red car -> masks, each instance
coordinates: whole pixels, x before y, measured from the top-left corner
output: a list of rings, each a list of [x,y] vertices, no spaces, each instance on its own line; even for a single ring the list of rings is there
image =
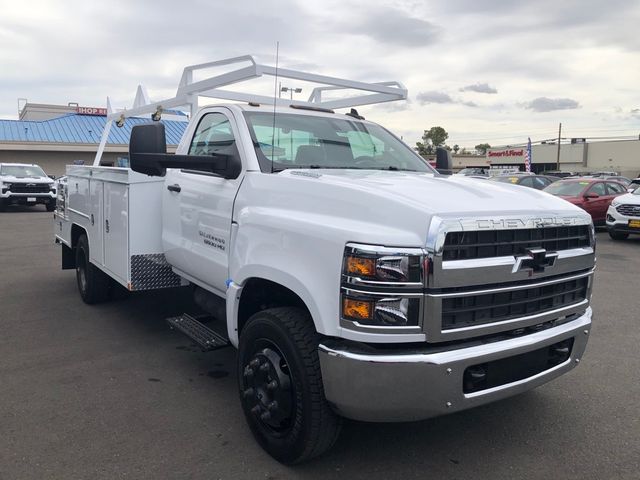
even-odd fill
[[[622,184],[616,181],[596,178],[576,178],[574,179],[564,179],[556,182],[546,187],[543,191],[560,197],[582,208],[590,214],[595,225],[604,225],[605,223],[607,209],[612,201],[615,197],[626,193],[626,187]]]

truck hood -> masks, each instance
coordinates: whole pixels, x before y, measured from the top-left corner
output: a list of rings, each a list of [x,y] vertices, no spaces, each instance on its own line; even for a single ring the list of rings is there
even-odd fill
[[[491,213],[503,215],[513,213],[573,214],[584,216],[585,212],[562,199],[532,188],[458,176],[438,176],[426,173],[391,171],[315,169],[311,170],[289,170],[280,174],[285,175],[312,178],[324,184],[350,189],[356,195],[382,197],[428,213],[443,216],[474,216]]]
[[[0,182],[13,183],[24,183],[45,184],[52,184],[55,182],[51,178],[47,177],[17,177],[10,175],[4,175],[0,177]]]
[[[290,169],[273,175],[247,171],[234,205],[235,220],[246,235],[260,235],[248,225],[260,225],[277,235],[283,235],[285,231],[298,230],[304,240],[301,245],[323,239],[333,241],[336,249],[343,249],[346,242],[362,243],[403,247],[426,246],[430,228],[435,218],[462,227],[463,221],[472,228],[480,221],[496,226],[519,225],[513,228],[527,228],[528,222],[556,223],[556,219],[569,217],[579,218],[585,223],[592,221],[585,211],[564,200],[528,187],[491,182],[481,179],[441,176],[425,173],[393,171],[322,169]]]
[[[627,204],[640,205],[640,194],[626,193],[628,194],[621,195],[617,197],[615,197],[612,203],[615,203],[616,205],[621,204]]]

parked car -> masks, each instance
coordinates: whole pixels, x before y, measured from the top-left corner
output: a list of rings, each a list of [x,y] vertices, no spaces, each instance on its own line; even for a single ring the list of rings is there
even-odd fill
[[[607,229],[611,238],[615,240],[624,240],[631,234],[640,234],[640,188],[637,188],[633,193],[629,193],[616,197],[611,203],[607,211],[606,220]]]
[[[563,179],[552,184],[544,189],[545,192],[558,196],[582,208],[590,214],[595,225],[604,225],[607,210],[613,199],[626,193],[626,189],[624,185],[616,181],[596,178],[580,178],[578,179]]]
[[[47,175],[40,166],[34,164],[0,163],[0,210],[4,210],[9,205],[16,204],[32,206],[38,204],[45,204],[47,211],[54,211],[56,200],[56,192],[54,180]]]
[[[490,181],[515,184],[537,189],[541,190],[548,186],[554,182],[559,180],[558,178],[548,177],[546,176],[529,174],[519,175],[509,174],[511,175],[502,175],[489,178]]]
[[[640,178],[636,178],[632,180],[631,181],[629,185],[627,185],[627,190],[629,193],[633,192],[640,187]]]
[[[455,175],[465,176],[480,177],[488,177],[488,169],[482,168],[473,167],[469,167],[463,169],[458,172],[455,173]]]
[[[542,171],[541,175],[554,177],[563,178],[564,178],[576,175],[574,174],[576,173],[572,172],[555,170],[551,170],[547,171]]]

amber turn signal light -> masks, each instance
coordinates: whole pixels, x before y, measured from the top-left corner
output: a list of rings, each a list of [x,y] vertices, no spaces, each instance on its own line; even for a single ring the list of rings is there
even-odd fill
[[[353,299],[348,297],[343,297],[343,317],[353,320],[360,320],[364,319],[368,320],[372,319],[374,307],[373,302]]]
[[[346,270],[347,274],[360,276],[375,277],[376,273],[376,260],[372,258],[359,257],[351,256],[346,256]]]

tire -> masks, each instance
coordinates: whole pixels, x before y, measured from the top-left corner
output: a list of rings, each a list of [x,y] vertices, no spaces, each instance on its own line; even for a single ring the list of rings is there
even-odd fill
[[[94,304],[106,301],[109,297],[110,283],[110,278],[102,271],[90,263],[89,246],[87,236],[83,233],[79,239],[76,248],[76,274],[78,289],[83,301],[88,304]]]
[[[6,210],[7,203],[6,202],[4,199],[0,199],[0,212],[5,212]]]
[[[252,316],[242,331],[239,342],[238,363],[238,375],[241,403],[247,422],[258,443],[274,458],[283,464],[297,464],[320,455],[332,447],[340,432],[342,421],[331,409],[325,398],[317,349],[320,337],[316,332],[309,314],[302,309],[291,307],[281,307],[261,311]]]
[[[45,205],[46,207],[46,211],[49,212],[53,212],[55,209],[56,205],[55,201],[51,201],[53,202],[50,202]]]
[[[614,240],[624,240],[628,238],[629,234],[627,233],[611,231],[609,231],[609,236]]]

